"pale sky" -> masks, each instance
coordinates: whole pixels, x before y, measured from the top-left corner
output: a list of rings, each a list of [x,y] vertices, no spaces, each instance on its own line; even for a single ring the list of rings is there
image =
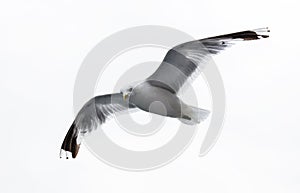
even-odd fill
[[[56,1],[27,1],[14,0],[0,2],[0,52],[0,82],[1,94],[0,109],[2,138],[0,142],[2,154],[0,169],[0,192],[10,193],[15,192],[103,192],[110,193],[117,192],[144,193],[163,192],[194,192],[225,193],[280,192],[295,193],[300,191],[300,159],[299,102],[300,94],[299,89],[300,73],[298,54],[300,28],[298,24],[299,13],[297,1],[288,0],[279,2],[254,0],[250,2],[237,0],[217,1],[152,1],[147,3],[140,1],[124,1],[116,3],[109,1]],[[60,145],[73,118],[73,91],[75,79],[79,68],[85,56],[99,41],[120,30],[146,24],[167,26],[179,29],[199,39],[209,36],[268,26],[271,30],[270,39],[252,42],[243,42],[223,52],[214,58],[223,78],[226,94],[226,118],[221,136],[212,150],[204,157],[198,157],[201,141],[205,133],[200,131],[188,149],[176,160],[164,167],[149,172],[131,172],[119,170],[100,161],[82,145],[77,160],[63,160],[58,157]],[[195,89],[201,89],[206,93],[200,77],[193,85]],[[198,94],[199,99],[207,100],[205,95]]]

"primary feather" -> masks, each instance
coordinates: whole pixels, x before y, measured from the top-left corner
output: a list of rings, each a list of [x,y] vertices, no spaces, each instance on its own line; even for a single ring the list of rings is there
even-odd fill
[[[211,58],[211,55],[217,54],[221,51],[233,45],[239,40],[246,41],[251,40],[255,40],[268,37],[270,36],[261,33],[265,33],[269,32],[268,28],[260,28],[262,29],[244,31],[240,32],[217,36],[188,42],[178,45],[169,50],[166,55],[163,61],[157,70],[149,77],[147,79],[149,82],[157,86],[172,89],[174,93],[177,93],[183,85],[189,78],[192,79],[196,78],[199,74],[204,68]]]
[[[77,115],[68,132],[62,144],[60,154],[61,158],[64,150],[66,153],[66,158],[68,158],[67,152],[71,152],[74,159],[78,152],[80,145],[82,137],[91,132],[97,129],[98,126],[105,123],[106,120],[112,115],[126,110],[130,108],[134,108],[134,106],[130,105],[128,102],[123,100],[123,96],[121,93],[113,94],[98,96],[93,98],[86,103],[82,108]]]

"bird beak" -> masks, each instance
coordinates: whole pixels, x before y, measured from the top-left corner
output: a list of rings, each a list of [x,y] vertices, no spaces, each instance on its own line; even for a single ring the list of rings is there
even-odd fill
[[[123,94],[123,98],[125,101],[128,97],[128,93],[124,93],[126,94]]]

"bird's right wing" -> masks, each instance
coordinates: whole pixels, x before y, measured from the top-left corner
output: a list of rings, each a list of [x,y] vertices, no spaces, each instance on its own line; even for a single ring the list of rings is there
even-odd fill
[[[150,84],[170,90],[172,92],[177,93],[182,86],[188,78],[194,79],[204,68],[211,58],[211,55],[219,54],[219,52],[232,45],[238,40],[246,41],[247,40],[253,40],[270,37],[264,34],[269,32],[269,28],[260,28],[260,29],[238,32],[224,35],[216,36],[198,40],[183,43],[174,47],[168,51],[163,61],[158,68],[147,80]]]
[[[123,100],[123,96],[120,92],[116,94],[112,94],[99,96],[93,98],[86,103],[79,112],[76,117],[74,121],[66,135],[62,144],[60,153],[60,157],[62,157],[62,153],[64,150],[66,154],[66,158],[68,158],[68,152],[72,152],[72,157],[75,158],[78,152],[80,146],[81,138],[85,135],[92,132],[92,131],[97,129],[97,127],[105,122],[112,114],[116,114],[120,112],[124,111],[130,108],[135,108],[131,105],[127,101]]]

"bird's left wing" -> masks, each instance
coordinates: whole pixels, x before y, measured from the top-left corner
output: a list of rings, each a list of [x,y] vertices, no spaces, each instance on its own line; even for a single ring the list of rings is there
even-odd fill
[[[270,37],[264,33],[269,32],[268,28],[260,28],[260,29],[244,31],[202,39],[188,42],[178,45],[169,50],[159,67],[147,80],[150,84],[170,90],[172,92],[177,93],[182,86],[188,78],[192,78],[192,79],[198,75],[209,61],[212,55],[216,54],[228,47],[232,45],[238,40],[246,41],[247,40],[253,40]]]
[[[68,158],[68,152],[72,152],[72,157],[75,158],[78,152],[80,145],[82,137],[96,129],[99,125],[104,124],[107,119],[113,114],[117,114],[118,113],[134,107],[128,103],[128,101],[123,100],[123,96],[120,92],[116,94],[111,94],[107,95],[97,96],[88,101],[82,108],[77,115],[74,121],[66,135],[62,144],[60,152],[60,157],[62,157],[62,153],[65,151],[66,158]]]

